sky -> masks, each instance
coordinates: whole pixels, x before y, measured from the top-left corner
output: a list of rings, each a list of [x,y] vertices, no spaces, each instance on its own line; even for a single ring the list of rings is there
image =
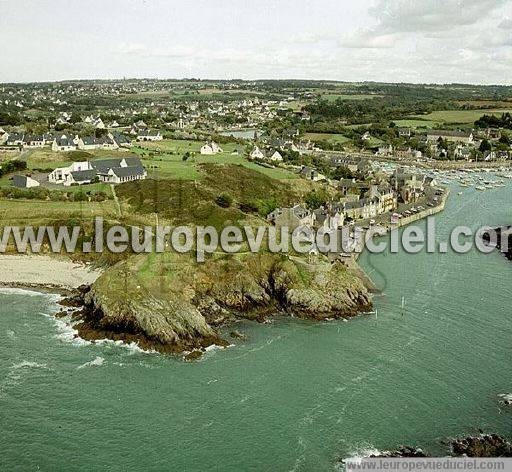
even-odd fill
[[[512,84],[512,0],[162,0],[0,0],[0,82],[16,82],[129,77],[227,79],[319,79],[326,80],[437,83]]]

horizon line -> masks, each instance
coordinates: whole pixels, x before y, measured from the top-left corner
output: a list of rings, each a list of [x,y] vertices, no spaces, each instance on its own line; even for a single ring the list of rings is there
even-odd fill
[[[181,78],[171,77],[162,78],[158,77],[118,77],[116,78],[73,78],[46,80],[18,81],[14,81],[0,82],[0,86],[11,85],[25,85],[55,83],[80,82],[111,82],[152,80],[150,81],[199,82],[306,82],[329,83],[352,84],[371,84],[394,85],[408,85],[427,86],[431,85],[442,86],[465,86],[488,87],[512,87],[512,82],[507,84],[503,83],[482,83],[460,82],[415,82],[393,81],[362,80],[358,81],[335,79],[282,78],[259,78],[255,79],[239,78],[214,78],[184,77]]]

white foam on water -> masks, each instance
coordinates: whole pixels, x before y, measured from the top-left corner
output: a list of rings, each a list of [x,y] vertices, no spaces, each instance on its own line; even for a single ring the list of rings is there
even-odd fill
[[[78,330],[75,329],[70,319],[62,318],[57,318],[51,315],[45,315],[52,318],[58,331],[55,337],[65,342],[78,346],[91,345],[91,341],[84,340],[78,336]]]
[[[213,345],[210,345],[205,348],[204,349],[205,352],[210,352],[218,350],[222,350],[236,346],[233,344],[231,344],[227,346],[219,346],[215,344],[211,344]]]
[[[508,393],[510,394],[502,394],[498,395],[503,401],[512,402],[512,393]]]
[[[130,354],[140,353],[145,354],[159,354],[156,350],[151,349],[147,350],[142,349],[136,342],[127,343],[120,340],[101,339],[101,340],[96,341],[96,344],[103,345],[111,345],[124,348],[124,349],[128,350]]]
[[[103,357],[97,356],[96,358],[91,361],[85,363],[77,367],[77,369],[82,369],[88,367],[101,366],[104,364],[105,360]]]
[[[14,340],[15,338],[16,340],[16,335],[14,331],[12,330],[7,330],[6,333],[7,337]]]
[[[362,460],[371,456],[376,456],[382,454],[382,451],[378,450],[373,445],[367,444],[368,445],[363,445],[354,449],[355,450],[348,455],[350,456],[343,459],[343,463],[349,462],[353,464],[361,464]]]
[[[4,396],[4,393],[7,388],[17,386],[28,373],[32,369],[46,369],[48,368],[46,364],[39,363],[32,361],[24,360],[17,363],[12,364],[6,376],[0,384],[0,398]]]
[[[47,368],[46,364],[40,364],[36,362],[23,360],[22,362],[18,363],[12,365],[11,369],[18,370],[16,369],[31,368]]]

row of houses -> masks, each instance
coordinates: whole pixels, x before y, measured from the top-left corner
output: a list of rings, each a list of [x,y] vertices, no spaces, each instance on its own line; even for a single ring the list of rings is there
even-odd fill
[[[20,133],[13,133],[9,134],[4,132],[4,134],[0,133],[0,144],[5,144],[9,146],[20,146],[27,149],[41,148],[50,145],[53,151],[91,150],[98,149],[102,149],[113,150],[125,147],[128,148],[132,146],[132,140],[125,134],[118,132],[111,132],[101,137],[89,136],[80,136],[67,133],[51,133],[40,135],[35,135]],[[138,141],[159,141],[164,139],[158,130],[140,130],[135,139]]]
[[[353,221],[363,219],[370,219],[385,213],[394,211],[397,207],[398,202],[397,195],[389,185],[371,185],[363,197],[346,198],[338,202],[329,202],[317,209],[312,211],[300,205],[296,205],[292,207],[277,208],[266,217],[268,221],[278,227],[286,227],[292,230],[300,226],[315,228],[322,228],[326,230],[337,230],[348,220]]]
[[[296,228],[302,226],[309,227],[322,228],[329,231],[334,231],[340,228],[344,223],[344,212],[341,206],[331,204],[313,211],[311,211],[300,205],[295,205],[292,207],[277,208],[266,217],[268,221],[278,227],[284,227],[292,231]]]

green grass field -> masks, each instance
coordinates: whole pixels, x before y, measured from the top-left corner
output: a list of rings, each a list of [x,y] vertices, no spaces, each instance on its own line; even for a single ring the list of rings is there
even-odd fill
[[[424,115],[417,115],[412,118],[423,119],[439,123],[452,124],[460,123],[465,124],[472,123],[480,118],[483,114],[490,114],[498,116],[506,112],[512,112],[512,108],[507,109],[499,109],[465,110],[447,110],[437,111]]]
[[[394,122],[397,127],[403,127],[416,128],[414,129],[421,128],[434,128],[436,124],[437,123],[431,120],[408,119],[404,119],[402,120],[395,120]]]
[[[40,225],[55,220],[64,220],[70,217],[85,218],[89,219],[97,216],[110,217],[115,218],[117,214],[116,206],[114,201],[110,200],[103,202],[74,202],[23,200],[0,200],[0,221],[2,226],[7,225],[21,224]]]
[[[379,138],[372,136],[371,136],[369,140],[367,142],[371,147],[375,147],[380,145],[383,144],[383,141]]]
[[[309,139],[313,141],[325,141],[329,142],[333,144],[344,144],[352,140],[341,134],[319,133],[305,133],[305,138]]]
[[[285,169],[264,167],[249,161],[244,156],[231,153],[236,149],[243,149],[240,145],[229,143],[221,145],[223,152],[215,155],[200,155],[200,149],[203,143],[198,141],[178,140],[164,140],[159,142],[140,143],[138,147],[131,149],[141,156],[143,163],[148,170],[149,176],[155,178],[168,178],[192,180],[201,176],[196,167],[203,163],[211,163],[221,165],[231,164],[240,165],[259,172],[269,177],[277,179],[286,179],[297,178],[297,175]],[[187,152],[194,154],[183,162],[182,157]],[[155,155],[151,156],[151,151],[155,151]]]

